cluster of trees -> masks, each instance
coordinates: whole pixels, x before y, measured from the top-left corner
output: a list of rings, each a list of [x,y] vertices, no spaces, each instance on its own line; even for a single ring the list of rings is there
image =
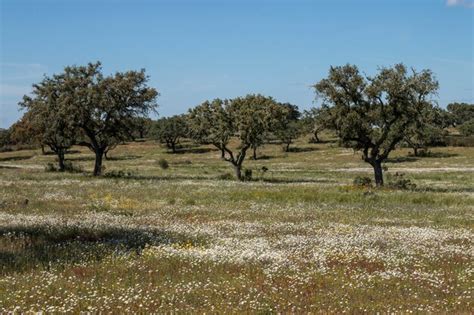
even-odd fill
[[[94,175],[101,175],[102,158],[118,144],[131,139],[149,137],[166,145],[173,153],[177,152],[181,138],[190,138],[201,144],[211,144],[219,150],[221,158],[232,165],[238,179],[242,181],[242,166],[249,152],[257,160],[257,149],[266,143],[279,141],[287,152],[293,141],[302,135],[310,133],[312,142],[321,142],[320,133],[324,130],[331,130],[339,139],[341,145],[361,152],[363,160],[373,166],[376,185],[383,185],[383,163],[397,146],[409,145],[417,156],[421,149],[441,143],[448,127],[456,127],[465,135],[472,135],[474,127],[474,104],[452,103],[444,110],[436,106],[432,98],[438,90],[438,83],[430,70],[418,72],[401,64],[388,68],[381,68],[375,76],[370,77],[362,74],[355,65],[347,65],[330,68],[328,76],[313,86],[322,106],[301,113],[295,105],[278,102],[272,98],[257,94],[231,99],[206,101],[190,110],[187,114],[163,118],[153,121],[147,117],[149,113],[156,110],[157,91],[147,85],[148,78],[144,70],[121,72],[108,76],[103,76],[100,62],[83,66],[66,67],[62,73],[44,78],[40,83],[33,85],[32,96],[25,96],[20,104],[26,111],[23,117],[8,130],[0,130],[0,145],[20,140],[48,147],[57,155],[60,169],[64,169],[64,156],[72,145],[84,145],[95,153]]]

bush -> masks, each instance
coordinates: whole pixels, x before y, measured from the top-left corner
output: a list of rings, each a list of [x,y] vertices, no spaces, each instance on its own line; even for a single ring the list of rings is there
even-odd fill
[[[472,119],[462,124],[459,128],[459,130],[462,135],[467,137],[470,136],[474,135],[474,119]]]
[[[47,163],[45,167],[45,171],[48,172],[54,172],[58,171],[58,168],[52,163]]]
[[[158,162],[158,166],[159,164],[160,168],[164,169],[168,169],[169,168],[169,164],[167,160],[162,158],[162,160],[161,158]]]
[[[217,176],[217,179],[220,180],[231,180],[233,179],[233,175],[229,173],[223,173],[225,174],[221,174]]]
[[[246,169],[244,170],[243,179],[245,181],[251,181],[252,179],[252,170],[250,169]]]
[[[74,165],[71,161],[64,161],[64,171],[67,172],[74,173],[78,173],[83,172],[83,171],[82,167],[78,165]],[[48,172],[60,172],[59,167],[52,163],[47,163],[45,167],[45,171]]]
[[[104,174],[104,177],[109,178],[129,178],[134,176],[134,173],[130,171],[114,170]]]
[[[396,172],[391,179],[388,184],[388,187],[396,189],[407,190],[412,190],[416,188],[416,184],[412,183],[410,179],[408,179],[404,178],[405,174]]]
[[[74,173],[79,173],[84,171],[80,165],[75,165],[70,161],[65,161],[64,164],[65,168],[64,171]]]
[[[371,186],[372,184],[372,180],[370,177],[362,176],[358,176],[353,180],[353,184],[356,186],[365,186],[363,187]]]

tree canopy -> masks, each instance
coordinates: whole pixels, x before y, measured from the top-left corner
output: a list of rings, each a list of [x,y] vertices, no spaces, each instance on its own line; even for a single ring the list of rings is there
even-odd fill
[[[202,142],[206,142],[211,143],[223,151],[223,158],[232,164],[234,168],[236,176],[239,180],[243,180],[242,173],[242,165],[245,159],[248,149],[262,141],[264,134],[276,126],[277,122],[288,115],[288,109],[278,104],[273,98],[264,96],[259,94],[251,94],[246,96],[224,101],[218,99],[211,102],[206,102],[191,110],[189,115],[191,135]],[[239,143],[236,149],[230,148],[229,143],[231,136],[237,137]]]
[[[150,134],[153,139],[157,140],[161,143],[166,144],[167,148],[172,150],[173,153],[176,153],[176,149],[180,139],[187,136],[187,129],[186,120],[184,115],[176,115],[171,117],[166,117],[159,119],[155,122],[153,122],[151,127]]]
[[[414,124],[424,108],[431,103],[430,96],[437,92],[438,83],[429,69],[418,72],[413,69],[409,70],[402,64],[398,64],[390,68],[381,68],[374,77],[363,76],[355,65],[347,65],[330,68],[328,77],[314,85],[317,95],[323,102],[323,108],[327,109],[330,116],[329,121],[343,144],[354,149],[362,152],[362,158],[374,168],[374,174],[376,185],[383,185],[383,178],[382,163],[399,142],[406,136],[407,129]]]
[[[19,105],[27,110],[23,118],[24,122],[28,125],[30,134],[41,146],[46,145],[58,156],[59,171],[64,171],[65,167],[64,161],[66,152],[75,142],[78,134],[76,126],[68,113],[69,111],[67,107],[70,102],[64,89],[64,76],[60,75],[55,75],[51,77],[45,77],[40,83],[33,85],[32,97],[25,95]]]

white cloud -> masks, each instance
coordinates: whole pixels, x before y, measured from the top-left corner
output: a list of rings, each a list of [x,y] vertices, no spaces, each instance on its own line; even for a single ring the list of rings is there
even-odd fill
[[[446,0],[446,5],[449,6],[461,6],[469,8],[474,8],[474,0]]]

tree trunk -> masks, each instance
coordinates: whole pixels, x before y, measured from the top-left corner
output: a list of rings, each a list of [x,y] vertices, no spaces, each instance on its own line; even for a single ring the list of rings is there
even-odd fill
[[[241,172],[241,165],[234,165],[234,168],[236,177],[239,181],[243,181],[243,180]]]
[[[104,150],[100,149],[95,151],[96,156],[95,158],[95,162],[93,174],[95,176],[100,176],[102,171],[102,160],[104,152]]]
[[[64,151],[62,150],[58,150],[57,152],[59,167],[59,171],[63,171],[65,170],[64,157]]]
[[[317,144],[318,142],[319,144],[320,140],[318,136],[318,132],[314,132],[314,139]]]
[[[287,143],[285,148],[285,152],[289,152],[290,143]]]
[[[414,152],[414,156],[418,156],[418,148],[416,147],[413,148]]]
[[[383,171],[381,163],[381,161],[375,161],[372,165],[374,169],[374,174],[376,186],[379,187],[383,186],[384,182],[383,181]]]
[[[41,145],[41,149],[42,155],[45,155],[46,154],[45,147],[42,143]]]
[[[253,159],[256,160],[257,160],[257,148],[255,147],[253,147]]]
[[[225,151],[222,147],[221,152],[221,159],[225,159]]]
[[[171,143],[172,153],[176,153],[176,146],[175,142],[173,142]]]

